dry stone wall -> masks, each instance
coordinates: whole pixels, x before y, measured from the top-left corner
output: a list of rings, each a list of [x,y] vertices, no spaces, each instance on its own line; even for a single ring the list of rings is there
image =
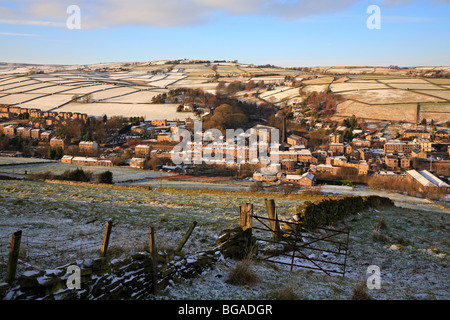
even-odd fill
[[[125,259],[110,260],[106,258],[100,258],[80,260],[75,263],[59,267],[51,270],[27,271],[17,277],[13,284],[0,283],[0,299],[7,300],[34,300],[38,299],[49,300],[103,300],[118,299],[135,300],[152,299],[153,288],[152,277],[152,265],[149,253],[139,253]],[[212,265],[220,256],[220,251],[210,250],[190,256],[179,253],[166,254],[158,256],[158,289],[164,288],[172,281],[182,278],[191,278],[196,276]],[[67,270],[70,265],[77,265],[80,269],[81,289],[69,288],[67,284],[70,275]]]

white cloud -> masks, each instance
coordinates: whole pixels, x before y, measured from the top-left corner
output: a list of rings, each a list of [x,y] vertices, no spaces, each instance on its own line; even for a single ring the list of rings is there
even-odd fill
[[[18,9],[8,9],[8,20],[2,20],[12,22],[29,21],[40,21],[42,25],[47,25],[43,21],[54,21],[47,26],[63,26],[68,16],[66,10],[69,5],[78,5],[81,9],[82,28],[107,28],[119,26],[130,25],[157,27],[174,27],[204,24],[214,19],[219,15],[256,15],[271,16],[286,20],[295,20],[313,15],[340,11],[364,0],[316,0],[312,1],[306,0],[42,0],[38,1],[30,0],[19,0],[14,3],[19,4]],[[408,4],[416,0],[381,0],[380,5],[391,6]],[[433,0],[434,3],[444,3],[450,0]],[[11,1],[0,0],[0,3],[6,3]]]
[[[32,20],[12,19],[0,19],[0,24],[7,24],[28,25],[40,26],[55,27],[64,27],[67,25],[64,23],[57,22],[51,21],[44,21]]]
[[[40,35],[34,34],[29,34],[17,33],[1,32],[0,31],[0,35],[11,36],[18,36],[31,37],[35,37]]]

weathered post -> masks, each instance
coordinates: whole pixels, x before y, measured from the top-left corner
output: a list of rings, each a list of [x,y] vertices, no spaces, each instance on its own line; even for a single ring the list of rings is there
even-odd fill
[[[280,228],[278,220],[278,216],[277,216],[275,203],[273,199],[265,199],[266,206],[268,213],[269,218],[270,220],[270,224],[272,231],[273,239],[278,242],[278,236],[280,232]]]
[[[109,243],[110,236],[112,228],[112,221],[108,221],[110,222],[107,222],[104,233],[102,244],[101,248],[100,257],[106,257],[108,247]]]
[[[9,255],[6,277],[6,281],[10,284],[15,280],[16,273],[21,241],[22,231],[17,231],[12,235],[10,244]]]
[[[239,207],[239,223],[243,231],[247,230],[252,228],[252,222],[253,208],[253,204],[249,203],[245,203],[240,206]]]
[[[176,252],[180,252],[189,238],[190,236],[197,224],[197,221],[194,221],[183,238],[178,247],[176,250]]]
[[[150,255],[152,266],[152,273],[153,293],[155,295],[157,295],[158,291],[158,279],[157,274],[158,276],[157,263],[157,250],[155,238],[155,232],[153,227],[149,227],[149,247]]]

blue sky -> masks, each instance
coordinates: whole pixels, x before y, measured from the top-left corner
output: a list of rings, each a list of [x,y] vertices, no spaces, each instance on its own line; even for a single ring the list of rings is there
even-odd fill
[[[7,1],[0,0],[0,62],[14,62],[56,64],[85,64],[105,62],[163,60],[168,59],[203,59],[236,60],[243,63],[270,64],[289,67],[302,66],[363,65],[386,66],[390,65],[409,66],[431,66],[450,65],[450,0],[417,1],[409,0],[372,0],[368,1],[348,0],[338,1],[324,0],[153,0],[37,0]],[[81,11],[81,29],[69,30],[66,25],[68,5],[78,5]],[[366,22],[370,15],[366,10],[371,5],[378,5],[381,11],[381,29],[367,29]]]

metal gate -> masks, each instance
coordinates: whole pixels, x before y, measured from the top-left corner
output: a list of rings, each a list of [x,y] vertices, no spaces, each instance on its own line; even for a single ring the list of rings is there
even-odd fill
[[[240,207],[241,225],[245,228],[252,228],[253,235],[259,243],[257,259],[268,262],[291,266],[289,270],[293,271],[299,268],[303,268],[321,271],[328,275],[337,274],[345,276],[348,251],[349,233],[349,228],[337,229],[331,227],[327,227],[308,226],[299,222],[280,220],[277,215],[275,206],[273,200],[266,200],[269,217],[265,217],[259,216],[253,213],[253,207],[250,203]]]

